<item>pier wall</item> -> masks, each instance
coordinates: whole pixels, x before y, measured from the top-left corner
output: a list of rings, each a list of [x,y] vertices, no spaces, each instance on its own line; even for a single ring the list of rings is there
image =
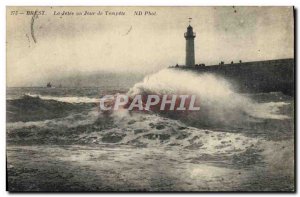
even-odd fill
[[[294,85],[295,81],[294,76],[295,69],[294,64],[294,59],[279,59],[277,60],[259,61],[251,62],[228,64],[219,65],[203,66],[184,66],[172,67],[170,68],[181,70],[188,70],[193,72],[204,73],[212,73],[223,77],[231,82],[237,90],[239,92],[244,93],[277,92],[281,92],[288,95],[294,96]]]

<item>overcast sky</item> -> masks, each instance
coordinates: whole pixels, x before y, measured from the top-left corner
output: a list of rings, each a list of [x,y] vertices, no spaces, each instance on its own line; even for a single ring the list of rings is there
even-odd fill
[[[10,7],[7,11],[7,86],[18,86],[43,85],[48,80],[82,75],[86,76],[103,72],[147,73],[154,72],[175,64],[184,64],[185,58],[185,41],[183,34],[186,30],[189,17],[193,18],[192,25],[197,35],[195,39],[195,49],[196,63],[217,64],[221,61],[229,62],[238,60],[249,61],[288,58],[293,58],[294,39],[293,12],[292,7],[143,7],[61,7],[17,8]],[[53,11],[70,11],[124,11],[126,16],[54,16]],[[38,17],[33,23],[35,42],[32,36],[31,28],[32,16],[21,15],[13,16],[9,13],[14,10],[21,12],[29,10],[46,10],[47,15]],[[134,11],[156,11],[156,16],[134,16]]]

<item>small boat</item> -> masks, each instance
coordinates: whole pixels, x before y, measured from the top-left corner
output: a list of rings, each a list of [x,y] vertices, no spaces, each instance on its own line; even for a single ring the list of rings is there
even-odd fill
[[[46,86],[47,88],[51,88],[52,86],[52,85],[49,81]]]

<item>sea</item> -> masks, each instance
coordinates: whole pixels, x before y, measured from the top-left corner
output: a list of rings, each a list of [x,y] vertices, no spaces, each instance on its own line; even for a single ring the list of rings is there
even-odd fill
[[[165,69],[148,76],[132,85],[123,84],[116,86],[106,82],[96,87],[57,87],[53,88],[37,87],[7,87],[6,132],[7,190],[12,191],[146,191],[152,192],[189,191],[295,191],[294,156],[295,133],[294,120],[294,97],[279,92],[261,93],[238,93],[226,79],[212,74],[197,74],[187,71]],[[125,109],[108,114],[102,112],[99,108],[99,100],[105,95],[125,94],[131,96],[139,94],[183,94],[181,93],[197,95],[200,105],[200,110],[192,113],[177,114],[175,111],[166,113],[155,111],[136,111],[130,112]]]

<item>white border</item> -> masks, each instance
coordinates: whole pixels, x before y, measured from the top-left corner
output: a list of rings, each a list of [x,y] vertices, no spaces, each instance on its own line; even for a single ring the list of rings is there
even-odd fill
[[[6,5],[52,5],[71,5],[94,6],[98,5],[99,6],[111,5],[112,6],[127,6],[125,5],[139,6],[137,5],[144,6],[157,5],[164,6],[179,6],[177,5],[186,6],[214,6],[212,5],[219,6],[233,6],[231,5],[240,6],[244,5],[247,6],[269,6],[267,5],[274,6],[285,6],[298,4],[296,0],[287,0],[283,1],[275,0],[253,0],[249,1],[233,0],[209,0],[205,1],[189,0],[142,0],[144,1],[136,0],[96,0],[98,1],[92,0],[58,0],[60,1],[46,0],[41,1],[35,0],[3,0]]]
[[[237,0],[198,0],[149,0],[100,0],[59,0],[55,1],[47,0],[2,0],[0,3],[0,13],[1,18],[0,25],[1,36],[0,53],[1,54],[0,59],[1,63],[0,72],[0,100],[1,98],[0,107],[0,148],[0,187],[0,195],[5,196],[12,195],[5,191],[6,190],[5,169],[5,135],[6,131],[5,126],[5,108],[6,102],[5,98],[6,94],[5,83],[6,64],[5,60],[6,55],[5,51],[6,33],[6,6],[46,6],[50,5],[55,6],[155,6],[153,5],[160,6],[233,6],[231,5],[240,6],[295,6],[299,13],[300,5],[300,0],[286,0],[282,1],[276,0],[249,0],[245,1]],[[99,194],[102,196],[111,195],[115,196],[120,194]],[[252,194],[258,196],[264,196],[268,194]],[[299,145],[299,134],[297,134],[298,138],[297,150]],[[76,196],[83,196],[87,194],[76,194]],[[297,92],[299,92],[299,84],[297,84]],[[297,120],[297,125],[299,125],[299,114]],[[297,181],[297,189],[299,189],[299,181]],[[55,195],[62,196],[67,194],[57,194]],[[279,194],[284,196],[291,195],[289,194]],[[296,57],[300,55],[298,49]],[[297,158],[299,158],[299,150],[297,152]],[[161,196],[165,194],[156,194],[155,195]],[[299,69],[297,69],[297,75],[299,75]],[[36,196],[40,196],[44,194],[36,194]],[[220,194],[208,194],[214,196]],[[209,195],[207,194],[200,193],[200,195]],[[299,107],[299,97],[297,101]],[[241,194],[233,194],[240,196]],[[187,194],[179,194],[182,195],[189,195]],[[296,26],[298,27],[298,21]],[[233,195],[232,193],[227,195]]]

